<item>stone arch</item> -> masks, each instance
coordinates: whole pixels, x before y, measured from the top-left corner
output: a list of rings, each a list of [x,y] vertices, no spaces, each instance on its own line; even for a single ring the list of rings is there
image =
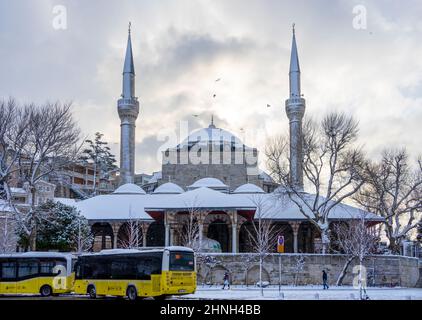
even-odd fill
[[[146,236],[146,240],[147,246],[152,247],[163,247],[165,244],[165,230],[164,223],[161,221],[155,221],[149,225]]]
[[[282,235],[284,236],[285,246],[284,244],[285,249],[285,253],[293,253],[294,251],[294,239],[292,226],[288,222],[282,221],[278,221],[274,222],[272,227],[275,234],[274,240],[277,241],[277,237],[278,235]],[[277,249],[277,244],[275,243],[271,251],[276,253]]]
[[[230,274],[229,270],[223,266],[222,265],[218,265],[214,267],[210,273],[210,276],[207,280],[207,282],[209,282],[213,284],[223,284],[223,281],[224,275],[227,271]]]
[[[348,229],[349,227],[349,223],[345,221],[333,221],[329,223],[329,236],[330,242],[329,247],[329,251],[333,253],[344,253],[340,246],[338,242],[339,238],[338,233],[338,228],[344,228]]]
[[[143,235],[141,223],[136,221],[129,221],[131,222],[126,222],[121,225],[118,231],[117,236],[117,248],[123,248],[142,247],[142,239]]]
[[[113,237],[114,235],[112,226],[109,223],[105,222],[96,222],[98,223],[94,223],[91,227],[91,230],[94,237],[93,244],[93,248],[92,246],[93,251],[98,251],[106,249],[112,249],[113,247]]]
[[[254,252],[253,247],[251,242],[250,235],[255,233],[255,231],[252,225],[252,221],[246,221],[240,226],[239,233],[239,252]]]
[[[255,265],[248,270],[246,274],[246,281],[247,285],[253,285],[259,282],[259,265]],[[268,281],[270,284],[270,276],[268,271],[263,267],[262,268],[262,281]]]
[[[230,238],[229,226],[225,221],[218,219],[217,219],[208,224],[207,237],[214,240],[219,242],[221,247],[222,252],[229,252],[230,250]]]
[[[315,245],[315,239],[321,236],[320,235],[320,234],[316,228],[312,223],[308,221],[305,221],[300,224],[298,232],[298,252],[301,253],[315,253],[317,249]]]

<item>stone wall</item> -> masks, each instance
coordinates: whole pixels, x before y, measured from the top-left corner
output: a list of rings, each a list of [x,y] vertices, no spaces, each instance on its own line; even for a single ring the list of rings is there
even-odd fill
[[[338,255],[331,255],[309,254],[304,255],[294,254],[282,254],[281,259],[281,285],[293,285],[295,281],[299,285],[316,285],[322,283],[322,269],[326,270],[329,277],[329,284],[335,284],[346,260],[346,256]],[[256,284],[259,280],[259,268],[258,257],[253,254],[209,254],[215,265],[198,262],[198,284],[208,283],[217,284],[222,283],[223,276],[226,271],[230,272],[232,284]],[[418,259],[401,256],[389,256],[380,255],[367,257],[364,263],[367,269],[368,286],[392,286],[415,287],[419,278]],[[265,258],[263,266],[263,281],[267,281],[274,285],[279,285],[279,255],[270,255]],[[349,267],[343,285],[352,285],[354,276],[353,268],[358,262],[354,260]],[[303,267],[300,271],[300,257],[302,257]]]

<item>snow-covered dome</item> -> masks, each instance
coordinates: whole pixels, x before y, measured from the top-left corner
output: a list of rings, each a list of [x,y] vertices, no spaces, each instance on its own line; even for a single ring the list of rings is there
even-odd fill
[[[220,180],[215,178],[207,177],[208,178],[203,178],[199,180],[198,180],[188,187],[190,189],[194,189],[198,188],[205,187],[213,189],[218,189],[222,188],[223,189],[229,187]]]
[[[238,187],[233,193],[238,194],[252,194],[261,193],[265,193],[263,189],[256,185],[249,183],[248,183]]]
[[[145,195],[146,193],[142,188],[137,185],[130,183],[129,183],[121,186],[114,191],[113,194],[136,194]]]
[[[197,130],[192,133],[185,139],[182,142],[178,147],[180,148],[187,147],[198,144],[201,145],[207,145],[208,143],[215,144],[227,143],[237,147],[242,147],[244,145],[240,139],[230,132],[220,128],[217,128],[212,122],[207,129],[205,128]]]
[[[154,190],[153,194],[179,194],[184,192],[184,191],[181,187],[176,184],[169,182],[159,186],[159,187]]]

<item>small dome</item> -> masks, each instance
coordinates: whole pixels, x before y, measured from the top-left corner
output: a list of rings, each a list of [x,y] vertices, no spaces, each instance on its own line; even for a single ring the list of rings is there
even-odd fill
[[[184,192],[184,191],[181,187],[176,184],[169,182],[159,186],[159,187],[154,190],[153,194],[179,194]]]
[[[142,188],[137,185],[129,183],[121,186],[114,191],[113,194],[138,194],[143,195],[147,193],[142,189]]]
[[[253,184],[249,183],[248,183],[238,187],[233,193],[238,194],[250,194],[261,193],[265,193],[263,189]]]
[[[214,178],[203,178],[199,180],[198,180],[188,187],[190,189],[194,189],[203,187],[214,188],[227,188],[228,186],[218,179]]]

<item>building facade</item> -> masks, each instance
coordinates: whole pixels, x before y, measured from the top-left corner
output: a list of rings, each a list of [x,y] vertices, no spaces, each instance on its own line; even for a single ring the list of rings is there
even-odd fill
[[[121,174],[123,184],[111,194],[98,196],[76,203],[77,208],[90,221],[95,238],[94,250],[126,247],[183,245],[198,246],[199,251],[228,252],[254,252],[252,237],[254,225],[258,218],[272,225],[272,245],[270,251],[276,251],[276,236],[284,236],[285,252],[298,253],[313,253],[321,251],[321,236],[312,223],[307,220],[293,201],[281,201],[277,186],[272,179],[258,168],[258,150],[245,144],[233,134],[216,126],[212,120],[208,127],[195,131],[179,144],[163,152],[162,170],[151,175],[134,175],[133,163],[134,159],[134,138],[132,130],[139,110],[134,95],[134,74],[130,35],[129,36],[123,78],[123,90],[124,110],[130,111],[119,114],[122,121],[121,152]],[[293,36],[289,77],[290,83],[290,93],[285,105],[290,127],[290,177],[296,188],[303,189],[302,123],[305,110],[305,101],[301,96],[299,63],[295,34],[293,29]],[[334,206],[329,218],[330,224],[359,218],[362,210],[343,204]],[[368,213],[369,223],[377,223],[377,217]],[[193,224],[196,234],[193,244],[190,240]],[[130,239],[138,239],[130,244]]]

